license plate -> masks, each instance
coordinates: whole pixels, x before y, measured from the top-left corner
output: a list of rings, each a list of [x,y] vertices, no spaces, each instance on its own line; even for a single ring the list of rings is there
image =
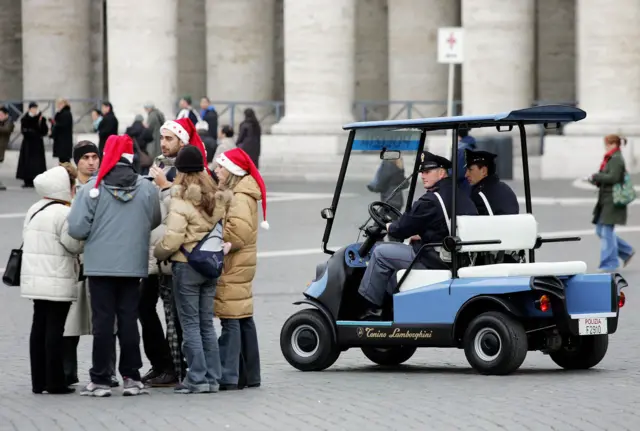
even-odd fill
[[[596,335],[607,334],[607,318],[579,318],[579,335]]]

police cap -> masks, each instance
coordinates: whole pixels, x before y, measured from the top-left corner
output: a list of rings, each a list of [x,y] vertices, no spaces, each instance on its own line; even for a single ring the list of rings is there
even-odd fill
[[[443,157],[433,154],[427,151],[426,151],[421,154],[421,163],[419,167],[419,171],[423,172],[438,168],[446,169],[450,169],[452,166],[451,162],[447,159]]]
[[[474,151],[467,149],[465,151],[465,157],[466,167],[476,164],[484,166],[491,167],[495,166],[495,159],[498,155],[485,151]]]

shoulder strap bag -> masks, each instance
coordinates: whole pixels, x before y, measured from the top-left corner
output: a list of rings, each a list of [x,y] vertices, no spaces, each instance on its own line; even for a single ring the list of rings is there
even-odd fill
[[[20,280],[22,257],[22,249],[24,244],[22,243],[19,249],[12,249],[8,260],[2,280],[4,284],[11,287],[20,285]],[[29,222],[40,212],[49,206],[56,204],[62,204],[61,202],[51,201],[35,212],[29,220]]]

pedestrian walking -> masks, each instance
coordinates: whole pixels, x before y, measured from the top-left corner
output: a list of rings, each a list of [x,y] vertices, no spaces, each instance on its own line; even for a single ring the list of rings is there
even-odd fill
[[[598,187],[598,199],[593,211],[593,222],[596,226],[596,233],[601,241],[600,259],[599,270],[605,272],[612,272],[618,269],[621,261],[624,267],[628,265],[635,252],[632,246],[618,236],[615,232],[615,225],[626,225],[628,210],[627,204],[619,205],[614,200],[615,188],[624,185],[627,174],[624,160],[621,150],[621,146],[627,143],[626,139],[614,134],[604,137],[605,154],[598,173],[589,176],[588,181]]]

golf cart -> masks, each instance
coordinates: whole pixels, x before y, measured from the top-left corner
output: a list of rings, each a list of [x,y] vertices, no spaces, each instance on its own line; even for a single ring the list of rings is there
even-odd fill
[[[587,265],[582,261],[536,262],[535,251],[543,245],[554,242],[579,241],[578,237],[541,238],[532,209],[525,125],[543,125],[547,128],[584,119],[586,112],[569,106],[553,105],[534,107],[495,115],[446,117],[404,120],[361,122],[346,125],[349,135],[331,206],[320,213],[327,222],[321,246],[330,259],[317,266],[315,277],[297,304],[310,306],[291,315],[282,327],[280,341],[282,353],[291,366],[303,371],[320,371],[333,365],[342,351],[356,346],[375,364],[391,366],[408,361],[419,347],[463,348],[469,364],[480,374],[505,375],[519,369],[529,351],[542,351],[561,367],[568,369],[588,369],[598,364],[606,354],[609,334],[616,333],[620,308],[626,303],[622,289],[628,284],[619,274],[586,274]],[[385,223],[400,217],[401,212],[384,202],[375,201],[368,206],[371,223],[361,226],[365,239],[331,251],[328,247],[353,150],[375,152],[383,161],[399,157],[401,152],[413,162],[405,211],[411,208],[416,191],[417,173],[427,132],[451,130],[452,177],[454,184],[450,213],[456,214],[458,130],[489,127],[502,131],[519,130],[522,153],[526,213],[515,215],[457,216],[450,219],[449,234],[442,243],[424,244],[408,268],[397,272],[397,289],[384,303],[382,319],[373,321],[359,321],[362,311],[358,305],[358,287],[374,249],[386,237]],[[413,269],[422,251],[429,247],[438,247],[450,254],[450,270]],[[495,254],[516,250],[522,258],[514,264],[472,258],[484,253]]]

